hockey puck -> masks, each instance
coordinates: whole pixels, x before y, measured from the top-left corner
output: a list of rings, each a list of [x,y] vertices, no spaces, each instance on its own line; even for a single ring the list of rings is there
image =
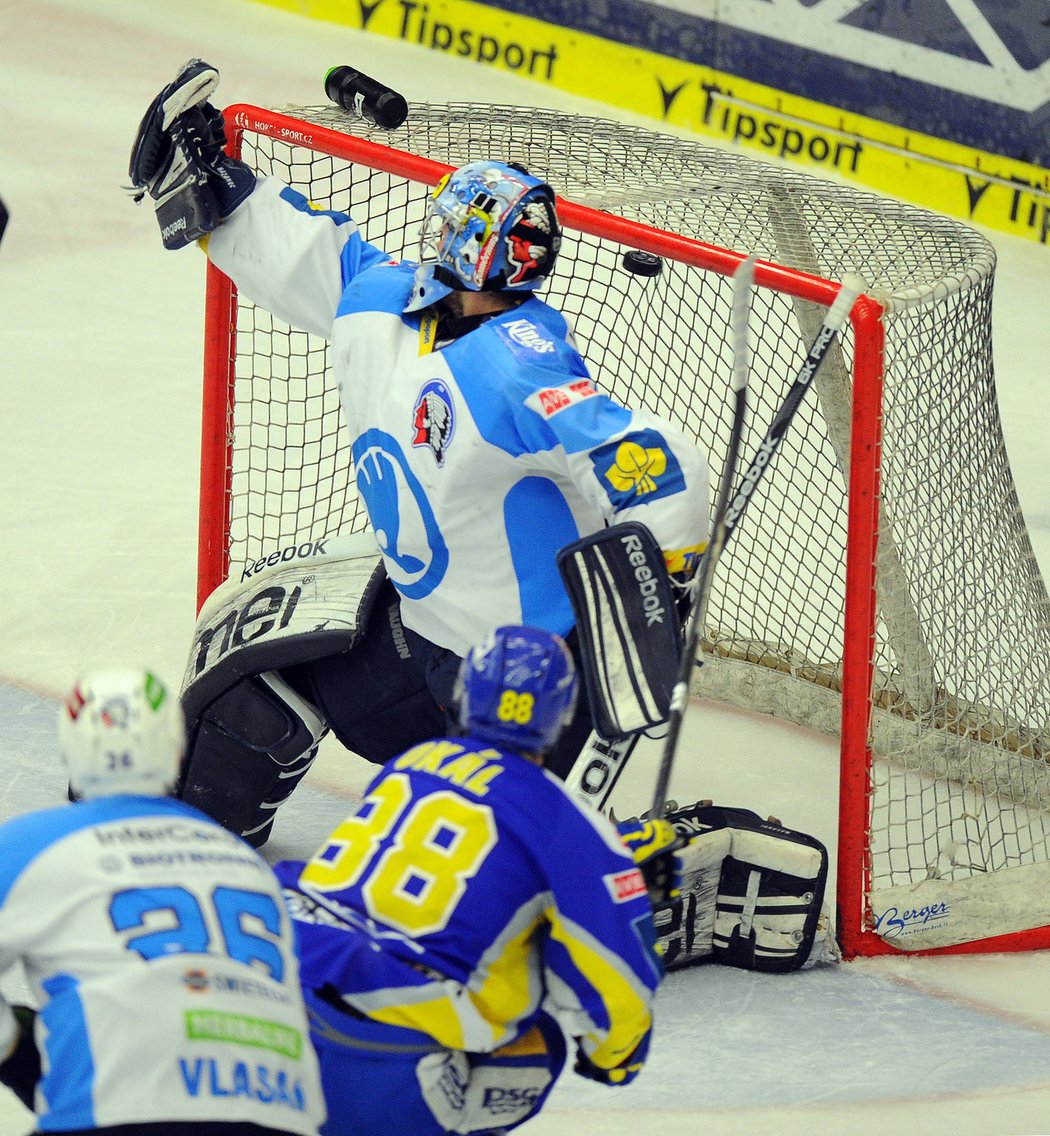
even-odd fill
[[[622,262],[623,268],[634,274],[647,277],[654,277],[661,274],[663,267],[663,261],[661,257],[641,250],[630,250],[623,255]]]

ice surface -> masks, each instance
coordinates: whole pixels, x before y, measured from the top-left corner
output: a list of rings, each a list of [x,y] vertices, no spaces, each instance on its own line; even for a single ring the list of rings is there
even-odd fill
[[[120,660],[145,662],[177,682],[192,628],[204,261],[196,250],[164,254],[148,207],[135,208],[124,191],[129,146],[147,101],[188,57],[203,56],[223,71],[219,102],[319,103],[322,74],[335,63],[354,62],[397,83],[409,100],[466,100],[566,107],[612,118],[615,113],[492,69],[278,12],[243,0],[35,0],[6,8],[0,47],[0,193],[12,214],[0,253],[0,351],[5,441],[0,457],[4,538],[0,559],[0,818],[63,800],[64,781],[54,763],[54,699],[79,669]],[[642,1078],[625,1090],[609,1090],[567,1075],[543,1115],[522,1130],[534,1136],[778,1133],[1030,1134],[1050,1131],[1050,959],[1041,954],[968,958],[870,960],[781,979],[708,967],[671,975],[660,991],[653,1056]],[[807,731],[698,700],[690,708],[670,795],[690,801],[702,796],[776,815],[835,844],[837,779],[835,743]],[[1044,572],[1050,569],[1050,511],[1044,473],[1050,442],[1045,389],[1050,346],[1050,251],[991,233],[1000,254],[995,306],[996,365],[1004,427],[1019,494]],[[331,748],[279,820],[270,856],[307,855],[360,791],[370,769]],[[614,798],[628,808],[650,796],[657,751],[637,752]],[[32,1123],[13,1097],[0,1090],[0,1134],[21,1136]]]

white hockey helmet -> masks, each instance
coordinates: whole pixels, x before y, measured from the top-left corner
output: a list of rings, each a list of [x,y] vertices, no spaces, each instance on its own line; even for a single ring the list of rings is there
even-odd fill
[[[69,693],[59,715],[59,745],[68,770],[71,794],[79,799],[121,795],[165,796],[175,783],[185,743],[185,722],[179,702],[159,679],[149,671],[128,667],[100,670],[81,678]]]

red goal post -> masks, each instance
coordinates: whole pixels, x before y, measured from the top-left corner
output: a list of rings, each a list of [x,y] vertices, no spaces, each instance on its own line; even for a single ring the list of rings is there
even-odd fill
[[[982,465],[995,484],[978,486],[990,502],[1009,502],[1013,491],[994,406],[989,308],[994,259],[983,239],[953,221],[685,140],[599,120],[529,109],[453,104],[413,107],[405,127],[386,135],[329,107],[268,110],[240,104],[225,111],[230,151],[332,207],[351,212],[367,238],[400,258],[415,259],[414,239],[429,188],[451,167],[487,154],[518,160],[556,186],[566,240],[546,296],[574,322],[596,381],[625,403],[643,403],[693,432],[717,472],[727,413],[729,278],[748,251],[759,254],[751,329],[754,411],[742,452],[748,458],[769,423],[846,271],[858,271],[869,285],[721,564],[704,634],[703,693],[841,736],[837,895],[840,940],[846,954],[1025,949],[1050,945],[1050,912],[1022,912],[1024,889],[1050,869],[1050,790],[1043,792],[1048,746],[1037,669],[1010,668],[1003,706],[994,703],[1003,675],[973,676],[966,661],[1023,607],[1025,639],[1050,658],[1050,640],[1023,521],[1002,532],[1001,517],[963,516],[948,501],[961,471]],[[341,415],[326,378],[325,346],[255,310],[220,272],[208,266],[198,602],[231,574],[259,568],[302,542],[368,527],[353,490]],[[974,597],[956,543],[1012,548],[1008,585]],[[622,254],[632,248],[660,256],[665,270],[652,281],[623,271]],[[941,415],[942,403],[956,401],[982,415],[978,424]],[[989,914],[988,891],[1005,897]],[[961,831],[976,810],[979,831]]]

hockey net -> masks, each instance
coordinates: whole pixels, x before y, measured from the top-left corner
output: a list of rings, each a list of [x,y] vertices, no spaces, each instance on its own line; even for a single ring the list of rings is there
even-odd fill
[[[843,274],[858,271],[868,284],[719,565],[704,634],[703,694],[842,737],[838,874],[839,933],[846,956],[908,950],[1024,949],[1050,946],[1050,842],[1050,607],[1015,495],[998,417],[991,358],[992,248],[979,234],[947,218],[684,139],[592,118],[501,105],[414,105],[404,126],[391,133],[374,130],[332,107],[228,108],[232,153],[298,187],[313,201],[352,213],[366,237],[398,258],[412,259],[429,188],[447,168],[484,156],[520,161],[558,190],[566,241],[545,296],[571,319],[597,384],[617,399],[678,421],[708,454],[717,477],[728,436],[730,274],[747,251],[760,257],[751,323],[751,414],[742,454],[753,454],[800,365]],[[226,578],[276,561],[285,549],[368,527],[357,495],[336,391],[327,372],[326,343],[283,325],[238,296],[224,275],[209,268],[199,600]],[[661,256],[663,272],[648,278],[624,270],[623,253],[640,248]]]

